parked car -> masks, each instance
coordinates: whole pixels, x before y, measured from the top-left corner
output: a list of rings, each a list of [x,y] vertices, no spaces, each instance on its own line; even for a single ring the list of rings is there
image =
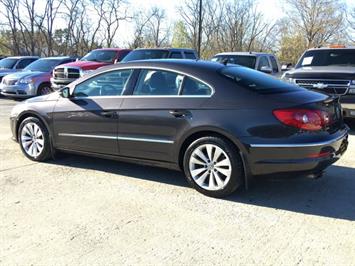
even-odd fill
[[[311,91],[283,82],[263,73],[243,67],[203,61],[183,60],[149,60],[115,65],[103,68],[77,80],[59,92],[25,101],[12,109],[10,120],[13,138],[18,141],[25,156],[34,161],[45,161],[57,150],[176,169],[182,169],[191,185],[199,191],[209,196],[222,197],[232,193],[253,175],[278,174],[307,174],[318,175],[328,166],[336,161],[347,149],[348,130],[342,119],[340,105],[329,96]]]
[[[25,98],[38,95],[43,95],[52,92],[50,84],[50,80],[52,73],[53,69],[58,65],[74,61],[75,59],[68,57],[49,57],[45,58],[39,59],[27,66],[23,71],[16,73],[11,74],[4,77],[0,85],[1,93],[6,96],[20,98]]]
[[[1,60],[0,61],[0,83],[4,76],[15,72],[20,71],[26,67],[31,63],[40,58],[36,56],[17,56],[15,57],[8,57]]]
[[[212,61],[228,64],[236,64],[253,69],[269,74],[275,75],[276,76],[281,75],[281,68],[277,58],[272,54],[267,53],[247,52],[226,52],[220,53],[215,55],[211,60]]]
[[[51,85],[53,89],[57,90],[67,85],[75,80],[80,77],[85,75],[98,68],[119,62],[131,51],[130,49],[108,48],[101,49],[97,49],[90,52],[81,59],[71,63],[65,64],[58,66],[54,69],[53,74],[51,80]]]
[[[121,61],[123,62],[127,62],[140,60],[155,59],[165,59],[169,58],[180,59],[191,59],[195,60],[199,58],[198,57],[197,53],[194,49],[180,48],[140,48],[132,51]]]
[[[330,47],[316,48],[307,50],[301,57],[293,70],[284,73],[282,78],[287,81],[308,89],[333,95],[340,97],[340,101],[344,111],[344,116],[348,118],[355,118],[355,47],[335,46]]]

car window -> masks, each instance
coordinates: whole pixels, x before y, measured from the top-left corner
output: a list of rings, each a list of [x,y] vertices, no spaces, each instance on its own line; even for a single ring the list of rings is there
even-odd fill
[[[355,49],[336,49],[334,50],[311,50],[306,52],[301,58],[297,64],[296,68],[304,67],[319,66],[355,66]]]
[[[76,61],[73,59],[65,59],[67,60],[63,60],[60,64],[64,64]]]
[[[270,67],[269,61],[268,60],[266,56],[262,56],[261,58],[260,56],[258,70],[261,70],[262,67]]]
[[[179,59],[183,58],[181,52],[172,52],[170,56],[170,58],[177,58]]]
[[[134,70],[120,70],[118,71],[113,71],[97,75],[83,82],[76,86],[73,93],[75,97],[82,97],[103,96],[118,96],[122,95],[123,91],[124,91],[130,77]]]
[[[174,95],[178,95],[183,78],[183,76],[177,73],[172,72],[168,71],[156,70],[141,70],[138,80],[137,84],[134,90],[133,95],[152,95],[157,96]]]
[[[199,81],[189,77],[185,77],[182,87],[182,90],[181,95],[211,95],[212,93],[212,89],[207,85]]]
[[[17,64],[16,69],[23,69],[28,65],[37,59],[23,59]]]
[[[210,60],[212,61],[224,63],[222,62],[226,62],[230,64],[235,64],[243,66],[250,68],[255,69],[256,60],[256,56],[252,55],[217,55]]]
[[[184,52],[185,54],[185,58],[188,59],[197,59],[195,53],[191,52]]]
[[[234,81],[237,86],[261,93],[277,93],[294,91],[303,90],[303,89],[295,85],[290,84],[277,79],[269,75],[262,73],[258,71],[247,68],[235,66],[228,66],[223,68],[219,71],[222,75]]]
[[[278,65],[276,59],[272,56],[269,57],[272,65],[273,72],[278,72]]]

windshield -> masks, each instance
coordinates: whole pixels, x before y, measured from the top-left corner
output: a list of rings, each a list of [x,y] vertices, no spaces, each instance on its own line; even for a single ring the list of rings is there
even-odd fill
[[[123,62],[134,61],[138,60],[155,59],[167,58],[169,52],[165,50],[135,50],[131,52],[121,61]]]
[[[25,68],[24,67],[24,71],[32,71],[47,72],[51,72],[57,65],[61,64],[62,60],[52,59],[40,59],[30,64]]]
[[[345,49],[344,50],[340,49],[334,49],[332,50],[315,50],[307,51],[302,57],[296,66],[296,68],[311,66],[337,66],[335,65],[342,66],[355,66],[355,50]]]
[[[109,63],[113,63],[116,58],[117,52],[112,50],[94,50],[86,55],[80,60],[83,61],[91,61]]]
[[[226,59],[227,61],[227,63],[234,64],[236,64],[253,69],[255,69],[256,59],[256,57],[254,56],[242,55],[217,55],[211,59],[211,61],[220,62],[225,62]]]
[[[228,67],[228,66],[221,69],[220,73],[226,77],[233,80],[236,84],[244,88],[255,91],[265,93],[272,93],[287,92],[299,90],[303,90],[297,86],[281,81],[271,76],[258,71],[249,69],[244,67],[232,66]]]
[[[0,69],[12,69],[18,60],[18,59],[5,58],[5,59],[0,60]]]

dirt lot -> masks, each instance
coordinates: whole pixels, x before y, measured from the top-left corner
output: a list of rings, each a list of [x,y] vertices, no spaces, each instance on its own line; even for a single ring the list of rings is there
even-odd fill
[[[134,264],[149,265],[241,264],[328,265],[355,265],[355,133],[351,133],[349,150],[337,164],[329,168],[323,179],[316,180],[304,179],[282,180],[260,180],[248,191],[242,191],[224,200],[208,198],[189,188],[181,173],[160,169],[70,155],[45,163],[35,163],[23,157],[17,143],[11,141],[8,119],[11,108],[16,102],[0,97],[0,265],[130,265]]]

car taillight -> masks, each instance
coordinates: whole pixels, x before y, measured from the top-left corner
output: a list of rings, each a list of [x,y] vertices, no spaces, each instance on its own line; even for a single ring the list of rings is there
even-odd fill
[[[280,121],[284,124],[290,126],[305,130],[314,131],[320,130],[330,124],[330,117],[328,113],[324,111],[320,110],[304,109],[279,109],[273,111],[274,116]]]

